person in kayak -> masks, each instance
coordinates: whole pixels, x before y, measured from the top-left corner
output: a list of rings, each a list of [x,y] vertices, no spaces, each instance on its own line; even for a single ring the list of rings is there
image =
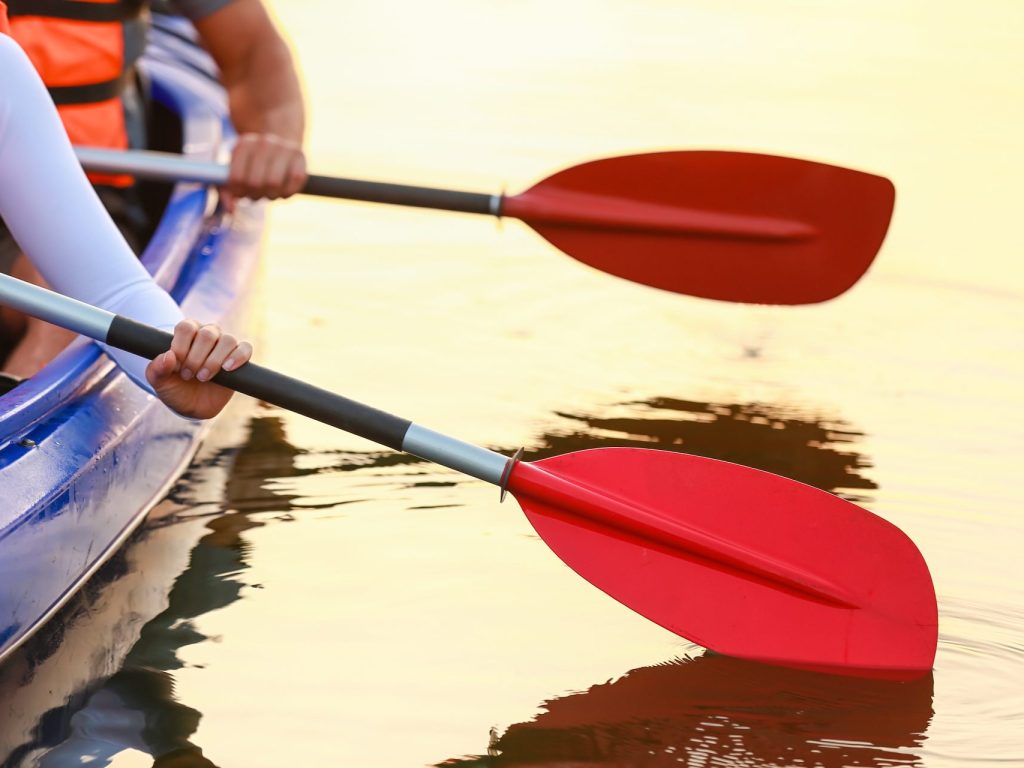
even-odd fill
[[[178,414],[194,418],[209,418],[220,412],[233,392],[208,381],[222,369],[232,370],[250,360],[252,347],[216,327],[184,319],[175,301],[152,280],[112,221],[78,163],[48,92],[21,48],[3,32],[5,27],[4,2],[0,2],[0,175],[0,214],[43,278],[56,291],[174,332],[172,348],[151,362],[118,350],[106,350],[136,383],[153,392]],[[19,321],[0,312],[0,348],[11,329]],[[8,377],[8,387],[18,378]]]
[[[10,34],[25,51],[49,90],[73,144],[114,150],[146,147],[145,80],[135,67],[145,48],[151,10],[184,15],[193,23],[201,41],[217,63],[227,94],[231,120],[240,135],[232,151],[229,180],[222,192],[222,201],[230,211],[238,198],[271,199],[291,196],[301,188],[307,177],[303,149],[305,110],[297,73],[288,48],[260,0],[93,0],[89,2],[40,3],[35,0],[8,0]],[[103,203],[133,249],[140,253],[150,226],[131,176],[105,174],[90,176]],[[23,377],[32,376],[74,337],[68,332],[37,320],[25,318],[25,342],[16,345],[7,359],[8,370]],[[22,256],[17,243],[0,224],[0,270],[35,283],[40,279],[31,261]]]

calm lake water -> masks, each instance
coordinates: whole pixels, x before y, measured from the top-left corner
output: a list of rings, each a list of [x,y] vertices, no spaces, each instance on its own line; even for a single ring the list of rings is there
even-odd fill
[[[516,222],[305,199],[273,206],[259,316],[262,362],[437,429],[504,452],[524,445],[531,456],[607,444],[679,449],[768,469],[836,492],[893,521],[914,539],[930,564],[939,600],[940,638],[934,674],[907,685],[797,673],[714,656],[633,614],[568,571],[492,487],[240,397],[167,502],[71,608],[74,620],[42,639],[48,658],[0,727],[16,750],[7,765],[191,766],[715,766],[929,766],[1024,765],[1024,587],[1019,576],[1024,527],[1016,492],[1021,480],[1024,352],[1024,233],[1020,226],[1024,10],[1019,3],[666,1],[655,0],[387,3],[278,0],[273,6],[302,64],[311,109],[310,166],[317,172],[493,191],[519,190],[563,166],[595,157],[668,148],[730,148],[808,157],[888,175],[899,189],[894,225],[875,266],[856,289],[825,305],[794,308],[746,307],[671,295],[605,276],[564,257]]]

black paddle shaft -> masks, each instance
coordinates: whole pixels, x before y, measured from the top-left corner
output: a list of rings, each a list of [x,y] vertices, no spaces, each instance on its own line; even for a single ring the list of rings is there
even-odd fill
[[[302,191],[306,194],[354,200],[490,215],[500,215],[500,211],[494,210],[493,196],[485,194],[371,181],[310,175]]]
[[[373,441],[398,451],[402,451],[404,439],[411,422],[252,363],[248,363],[233,371],[220,371],[212,381],[247,395],[298,413]],[[112,321],[105,340],[111,345],[151,360],[169,349],[173,338],[171,334],[118,315]]]

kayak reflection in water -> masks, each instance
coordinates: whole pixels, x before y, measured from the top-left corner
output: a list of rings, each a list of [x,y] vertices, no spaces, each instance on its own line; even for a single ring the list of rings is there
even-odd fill
[[[174,329],[174,341],[169,351],[150,363],[122,351],[106,350],[138,385],[149,390],[180,415],[207,419],[219,413],[233,393],[208,381],[222,369],[233,370],[251,359],[252,346],[222,332],[219,327],[182,319],[181,311],[170,296],[152,281],[103,207],[77,161],[47,91],[20,47],[4,33],[6,8],[0,2],[0,68],[4,81],[0,96],[0,215],[43,279],[58,292],[167,330]],[[5,360],[10,348],[24,330],[24,317],[0,309],[0,360]],[[16,386],[23,376],[35,374],[36,365],[4,371],[0,362],[0,396]],[[11,265],[0,264],[0,271],[6,272]]]
[[[175,701],[172,677],[164,671],[143,668],[120,671],[89,698],[89,706],[75,713],[70,720],[71,737],[38,759],[40,768],[61,768],[85,763],[99,767],[108,766],[120,754],[128,750],[134,750],[154,756],[154,766],[189,766],[193,768],[204,768],[215,765],[203,756],[201,750],[188,742],[187,738],[198,726],[201,716],[199,712]]]
[[[222,450],[195,465],[194,476],[183,481],[188,487],[223,483],[223,508],[233,510],[206,521],[204,534],[191,551],[186,569],[177,576],[167,597],[166,608],[150,620],[114,675],[84,686],[62,704],[47,711],[32,730],[32,738],[5,755],[0,744],[0,766],[38,765],[42,768],[61,768],[72,765],[106,766],[129,749],[151,756],[155,767],[184,766],[203,768],[214,765],[192,740],[202,713],[180,701],[174,685],[174,673],[186,665],[179,655],[183,648],[209,640],[197,625],[197,618],[232,604],[243,596],[249,551],[242,537],[247,530],[265,524],[251,515],[274,510],[288,510],[294,497],[268,486],[268,479],[308,475],[320,470],[300,468],[296,459],[302,452],[287,442],[279,418],[258,418],[251,421],[245,443]],[[81,607],[68,609],[70,624],[99,617],[108,622],[124,623],[123,613],[147,612],[155,592],[144,590],[134,602],[103,598],[102,586],[93,596],[108,605],[109,616],[83,596]],[[57,643],[43,635],[23,651],[18,662],[19,678],[38,674],[38,665]],[[97,579],[123,579],[129,574],[125,562],[134,556],[124,551],[98,574]],[[62,641],[80,647],[67,649],[72,660],[87,657],[97,634],[88,631],[84,639],[73,637]],[[145,528],[139,538],[125,549],[147,549]],[[60,633],[60,619],[51,632]],[[1,685],[0,696],[11,694]],[[148,563],[144,557],[135,563]]]

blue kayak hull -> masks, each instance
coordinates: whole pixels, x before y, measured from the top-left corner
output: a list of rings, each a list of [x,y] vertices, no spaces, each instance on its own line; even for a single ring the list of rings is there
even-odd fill
[[[81,338],[36,376],[0,399],[0,659],[4,658],[42,626],[115,551],[190,464],[208,425],[179,417],[134,384],[92,343]],[[215,193],[194,185],[180,185],[173,191],[155,234],[143,256],[143,263],[182,305],[185,314],[234,329],[244,329],[247,301],[258,269],[263,211],[258,205],[245,208],[226,220],[215,206]],[[153,52],[146,61],[157,101],[181,120],[184,145],[196,159],[217,160],[229,131],[222,92],[203,71],[202,55],[189,59],[181,51],[181,40],[161,47],[157,33]]]

